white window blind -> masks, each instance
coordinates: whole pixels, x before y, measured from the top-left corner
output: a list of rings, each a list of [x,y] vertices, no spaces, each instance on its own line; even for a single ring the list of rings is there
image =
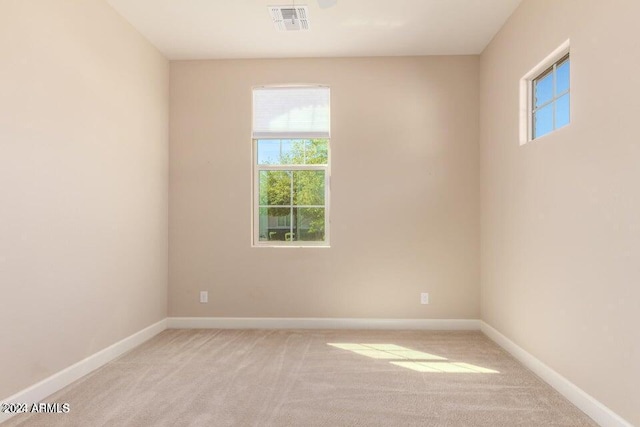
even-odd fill
[[[330,138],[330,91],[329,87],[309,86],[301,86],[299,87],[269,87],[257,88],[253,90],[253,139],[279,138]]]

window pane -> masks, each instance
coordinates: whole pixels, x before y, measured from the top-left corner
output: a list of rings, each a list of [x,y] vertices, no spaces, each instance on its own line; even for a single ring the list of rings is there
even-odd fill
[[[262,206],[267,205],[271,206],[278,205],[291,205],[291,173],[287,171],[259,171],[259,204]]]
[[[544,135],[548,133],[553,130],[553,103],[552,103],[539,110],[534,113],[534,133],[533,137],[536,138]]]
[[[293,205],[324,205],[325,183],[325,171],[294,171],[293,185],[294,183]]]
[[[283,241],[290,235],[291,213],[291,208],[259,208],[259,241],[271,241],[276,240]]]
[[[300,139],[296,140],[286,139],[262,139],[257,141],[257,163],[261,165],[284,165],[293,164],[297,165],[310,164],[328,164],[328,139]]]
[[[557,67],[556,76],[557,74],[556,80],[557,78],[556,89],[558,94],[562,93],[568,90],[570,86],[570,64],[569,60],[567,60]]]
[[[294,164],[299,165],[304,164],[304,158],[305,140],[282,140],[282,153],[281,164]]]
[[[324,139],[314,139],[306,141],[306,164],[328,164],[328,140]]]
[[[570,123],[570,101],[569,94],[567,94],[556,100],[556,129],[566,125]]]
[[[257,160],[258,164],[278,164],[280,161],[280,140],[257,140]]]
[[[299,241],[325,241],[325,208],[293,208],[294,222],[294,232],[293,239]]]
[[[553,73],[550,72],[545,76],[540,79],[535,80],[534,82],[535,102],[534,106],[537,107],[549,101],[553,98]]]

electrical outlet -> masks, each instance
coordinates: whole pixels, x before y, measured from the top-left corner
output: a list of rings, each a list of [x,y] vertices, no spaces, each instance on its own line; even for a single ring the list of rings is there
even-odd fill
[[[429,304],[429,294],[427,293],[421,293],[420,298],[420,300],[421,304],[426,305],[424,304]]]
[[[208,291],[200,291],[200,303],[208,303]]]

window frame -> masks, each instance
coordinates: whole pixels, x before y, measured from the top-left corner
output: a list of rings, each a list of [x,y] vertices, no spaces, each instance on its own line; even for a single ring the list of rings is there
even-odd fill
[[[253,183],[252,188],[253,195],[252,224],[252,247],[300,248],[319,248],[330,247],[330,186],[331,142],[331,138],[317,138],[327,140],[327,164],[258,164],[258,140],[300,140],[315,139],[303,136],[299,138],[252,138]],[[325,215],[324,233],[325,239],[322,241],[286,241],[274,240],[260,241],[260,203],[259,199],[260,193],[260,171],[305,171],[313,170],[324,171],[325,175],[324,182],[324,205]],[[295,225],[291,220],[290,229]],[[297,205],[288,205],[292,208]]]
[[[521,78],[520,83],[520,145],[524,145],[528,143],[550,135],[561,129],[567,128],[571,123],[571,92],[572,80],[570,75],[569,82],[569,88],[561,94],[556,95],[555,91],[556,87],[556,68],[567,60],[571,61],[570,46],[570,40],[566,40],[556,49]],[[553,110],[553,129],[549,132],[543,135],[534,138],[534,113],[544,107],[552,104],[554,105]],[[540,106],[535,109],[535,102],[534,83],[547,75],[549,73],[553,73],[553,92],[551,100]],[[569,112],[569,123],[558,128],[555,125],[555,120],[556,102],[563,96],[568,94],[570,103]]]
[[[252,196],[251,243],[252,247],[299,248],[330,248],[330,196],[331,174],[331,119],[330,115],[331,95],[330,85],[321,84],[286,84],[284,85],[260,85],[252,87],[252,130],[251,134],[252,146]],[[271,240],[260,241],[260,172],[269,170],[275,171],[318,170],[324,171],[324,241]],[[256,109],[256,91],[268,90],[299,89],[315,88],[327,91],[326,105],[328,109],[326,118],[325,127],[294,130],[269,130],[260,125],[256,126],[256,110],[263,114],[264,110]],[[267,164],[259,165],[258,160],[258,141],[267,140],[280,140],[280,151],[282,155],[282,140],[309,140],[312,139],[322,139],[327,141],[327,159],[326,164]],[[290,232],[294,226],[293,217],[290,217]],[[294,208],[293,202],[291,198],[289,208]]]
[[[557,127],[556,120],[556,115],[557,101],[562,97],[566,95],[570,95],[571,88],[570,77],[569,80],[569,87],[561,93],[557,93],[557,68],[567,62],[570,64],[570,54],[568,53],[553,63],[553,65],[548,68],[531,81],[531,113],[531,133],[530,140],[534,140],[547,135],[571,123],[570,122],[563,126]],[[542,109],[552,104],[553,115],[552,113],[552,129],[543,135],[537,136],[535,134],[535,114]],[[535,105],[535,93],[537,82],[542,80],[549,75],[551,75],[553,87],[551,99],[537,107]],[[569,117],[571,108],[569,106]]]

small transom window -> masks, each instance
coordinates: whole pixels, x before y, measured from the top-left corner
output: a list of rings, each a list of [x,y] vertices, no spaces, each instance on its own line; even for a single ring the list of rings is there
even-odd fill
[[[532,139],[538,138],[566,125],[570,123],[570,59],[568,54],[562,58],[546,70],[532,82],[532,114],[533,130]]]
[[[532,69],[520,80],[520,144],[522,145],[551,133],[570,124],[571,118],[571,85],[570,41],[567,40]]]

